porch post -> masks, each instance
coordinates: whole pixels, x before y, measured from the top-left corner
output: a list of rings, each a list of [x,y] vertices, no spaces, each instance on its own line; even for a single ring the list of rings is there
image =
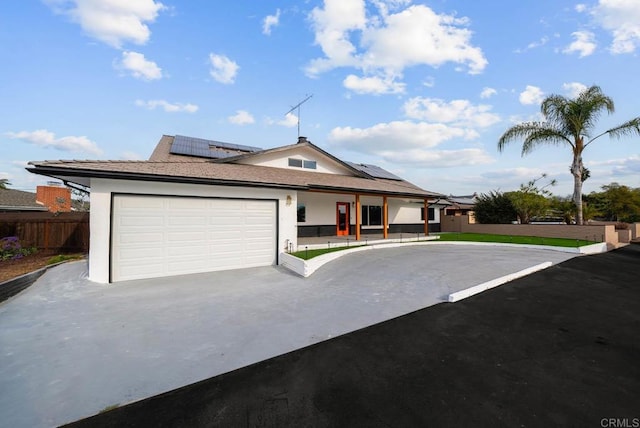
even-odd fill
[[[359,194],[355,194],[355,207],[356,213],[355,217],[356,221],[355,228],[355,232],[356,240],[359,241],[360,239],[360,231],[361,215],[360,196]]]
[[[388,237],[388,204],[387,197],[383,195],[383,239],[387,239]]]
[[[425,197],[424,202],[424,230],[425,236],[429,234],[428,227],[428,216],[429,218],[428,211],[428,201]]]

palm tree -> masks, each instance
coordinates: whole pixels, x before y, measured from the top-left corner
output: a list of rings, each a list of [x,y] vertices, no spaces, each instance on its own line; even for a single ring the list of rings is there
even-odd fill
[[[594,85],[584,90],[573,100],[560,95],[550,95],[541,102],[541,112],[545,120],[538,122],[525,122],[509,128],[500,138],[498,142],[498,149],[501,153],[507,144],[515,140],[523,139],[522,156],[526,155],[539,146],[546,144],[555,145],[568,145],[572,148],[573,158],[570,170],[574,178],[574,185],[573,200],[577,208],[576,223],[583,224],[582,187],[585,169],[582,160],[582,154],[585,148],[598,138],[606,134],[612,137],[618,138],[629,135],[640,135],[640,116],[605,131],[592,137],[592,133],[598,119],[604,109],[610,114],[614,112],[614,104],[612,99],[604,94],[599,87]]]

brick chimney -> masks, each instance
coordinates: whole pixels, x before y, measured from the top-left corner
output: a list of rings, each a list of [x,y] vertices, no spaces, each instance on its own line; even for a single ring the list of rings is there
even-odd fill
[[[69,188],[58,185],[51,185],[54,183],[51,183],[45,186],[37,186],[36,197],[36,202],[46,206],[50,212],[67,212],[71,211],[71,193]]]
[[[307,138],[303,136],[299,136],[298,139],[297,144],[307,143],[308,142]]]

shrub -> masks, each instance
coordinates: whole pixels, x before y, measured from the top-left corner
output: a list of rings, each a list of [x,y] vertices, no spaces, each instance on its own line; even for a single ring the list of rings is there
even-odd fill
[[[515,220],[516,220],[517,214],[512,202],[506,195],[498,191],[493,191],[488,194],[481,194],[478,199],[474,207],[475,217],[478,222],[484,224],[508,224]]]
[[[12,260],[16,260],[28,255],[33,254],[37,252],[37,248],[33,247],[23,247],[20,242],[18,237],[14,236],[6,237],[0,239],[0,261]]]

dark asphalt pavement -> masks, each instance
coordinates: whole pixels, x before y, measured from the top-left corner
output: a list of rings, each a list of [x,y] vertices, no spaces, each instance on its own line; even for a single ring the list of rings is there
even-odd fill
[[[75,427],[198,427],[202,426],[243,427],[469,427],[473,426],[538,427],[565,426],[588,427],[612,426],[611,419],[630,425],[640,422],[640,245],[633,245],[601,255],[577,257],[457,303],[444,303],[126,406],[74,423]]]

